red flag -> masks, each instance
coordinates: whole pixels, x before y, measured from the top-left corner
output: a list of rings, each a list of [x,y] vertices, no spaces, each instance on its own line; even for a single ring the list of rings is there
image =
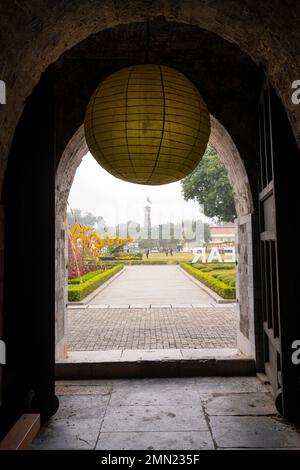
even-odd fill
[[[148,195],[147,198],[147,203],[151,204],[152,206],[152,203]]]

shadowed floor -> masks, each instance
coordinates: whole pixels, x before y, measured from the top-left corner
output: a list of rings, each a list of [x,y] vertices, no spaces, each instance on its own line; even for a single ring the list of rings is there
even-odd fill
[[[297,429],[276,414],[271,393],[254,377],[236,377],[232,378],[212,377],[193,378],[143,379],[75,382],[61,382],[56,385],[60,401],[60,407],[57,413],[42,429],[33,443],[32,449],[135,449],[159,450],[164,449],[192,450],[205,449],[251,449],[256,448],[277,449],[300,449],[300,435]]]

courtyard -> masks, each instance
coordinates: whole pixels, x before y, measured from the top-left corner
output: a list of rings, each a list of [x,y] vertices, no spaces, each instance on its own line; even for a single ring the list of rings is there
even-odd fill
[[[183,270],[176,266],[127,266],[117,277],[113,278],[109,284],[101,287],[99,293],[95,292],[94,297],[88,303],[80,305],[70,305],[68,311],[68,329],[67,342],[69,351],[125,350],[132,349],[190,349],[213,348],[236,348],[236,339],[237,317],[234,303],[217,303],[199,283],[186,274]]]

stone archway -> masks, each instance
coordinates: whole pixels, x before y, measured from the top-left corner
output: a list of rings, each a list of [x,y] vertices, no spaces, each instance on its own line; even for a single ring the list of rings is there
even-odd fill
[[[237,217],[235,222],[237,227],[236,247],[237,259],[237,307],[238,319],[237,342],[238,347],[242,353],[258,359],[256,351],[255,324],[256,320],[254,312],[253,264],[253,250],[252,248],[254,208],[251,190],[246,170],[237,148],[230,135],[217,119],[211,116],[211,130],[210,143],[216,150],[225,166],[233,191]]]
[[[238,295],[240,302],[238,302],[239,327],[237,333],[238,347],[243,353],[255,357],[253,275],[251,258],[252,242],[251,224],[253,208],[252,196],[249,182],[245,167],[237,148],[228,132],[217,119],[211,116],[211,128],[210,143],[216,150],[225,166],[233,190],[237,216],[238,239],[237,248],[239,263],[237,275]],[[67,353],[64,336],[67,328],[67,248],[66,214],[68,198],[76,171],[88,149],[84,135],[84,129],[83,124],[70,140],[62,155],[56,174],[56,295],[55,307],[56,327],[56,359],[63,359]]]
[[[23,110],[25,101],[39,80],[43,71],[66,51],[90,35],[115,25],[148,20],[162,16],[168,20],[195,25],[212,32],[237,45],[252,58],[254,62],[264,68],[269,79],[277,93],[281,98],[292,125],[295,137],[300,145],[300,109],[291,102],[291,84],[298,76],[300,68],[300,57],[298,53],[299,37],[299,2],[286,3],[269,1],[261,3],[251,0],[242,3],[238,0],[227,2],[220,1],[208,2],[201,0],[189,2],[170,0],[156,0],[151,2],[140,0],[126,2],[105,0],[99,10],[99,2],[95,0],[77,0],[71,3],[65,0],[54,5],[51,0],[47,0],[40,5],[16,5],[8,1],[1,2],[1,42],[10,37],[10,44],[1,44],[2,60],[0,73],[1,79],[5,81],[7,89],[7,105],[1,108],[0,125],[3,136],[0,143],[0,182],[2,183],[8,154],[15,128]]]
[[[65,336],[67,317],[66,313],[67,309],[67,241],[67,225],[66,218],[68,197],[74,178],[77,169],[84,155],[89,151],[85,139],[83,126],[81,126],[69,142],[62,156],[56,174],[55,197],[56,222],[55,227],[55,249],[56,253],[55,262],[55,281],[56,285],[55,294],[55,307],[56,349],[56,359],[65,357],[67,353],[65,341]]]

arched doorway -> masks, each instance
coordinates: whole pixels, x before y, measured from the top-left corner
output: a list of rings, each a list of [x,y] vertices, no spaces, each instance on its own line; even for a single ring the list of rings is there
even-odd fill
[[[254,293],[251,287],[253,283],[253,273],[251,267],[248,263],[247,251],[252,249],[251,224],[253,205],[251,190],[245,167],[237,149],[229,134],[215,118],[211,115],[211,130],[210,143],[217,151],[228,173],[229,180],[233,189],[236,208],[238,233],[242,230],[245,224],[250,224],[248,239],[247,243],[242,239],[238,245],[239,260],[237,273],[239,290],[238,295],[238,308],[239,322],[237,347],[245,355],[255,357],[254,310]],[[76,171],[88,149],[85,141],[83,125],[81,126],[69,142],[63,154],[56,172],[56,296],[56,358],[62,360],[66,355],[65,335],[67,331],[67,256],[67,247],[66,217],[68,197]]]
[[[221,62],[217,69],[217,61],[203,61],[210,65],[210,72],[207,76],[214,79],[213,84],[207,79],[204,93],[211,112],[223,125],[235,143],[244,162],[253,196],[253,203],[256,218],[258,214],[258,186],[257,177],[259,145],[259,136],[257,131],[258,115],[257,111],[258,93],[262,80],[262,73],[248,57],[239,50],[246,50],[256,63],[264,63],[269,59],[267,72],[278,93],[282,98],[294,130],[294,136],[286,122],[281,138],[289,144],[290,159],[297,154],[294,138],[299,136],[297,121],[298,112],[290,103],[288,91],[289,80],[297,68],[297,60],[291,61],[284,73],[278,69],[278,62],[285,63],[286,56],[291,57],[296,46],[282,42],[280,59],[276,55],[279,48],[275,47],[273,35],[266,35],[265,24],[256,19],[262,16],[262,11],[255,6],[251,7],[252,16],[241,7],[231,4],[232,10],[221,4],[217,11],[224,19],[232,15],[234,19],[224,23],[228,28],[224,33],[215,10],[207,5],[201,12],[198,7],[192,10],[178,7],[175,12],[168,7],[156,6],[152,12],[145,11],[142,18],[129,11],[112,14],[112,9],[108,8],[108,17],[104,25],[101,20],[92,21],[86,26],[90,17],[85,19],[78,31],[78,35],[73,36],[72,42],[67,42],[65,34],[60,34],[55,47],[48,47],[43,59],[38,65],[34,61],[38,54],[30,54],[31,60],[26,62],[26,67],[30,68],[31,78],[27,80],[28,72],[22,74],[24,63],[12,65],[13,72],[7,70],[8,97],[17,86],[18,92],[14,93],[14,106],[4,114],[4,126],[5,138],[2,142],[3,155],[7,154],[16,123],[21,113],[24,97],[29,95],[40,74],[49,63],[59,58],[63,51],[93,32],[118,22],[130,25],[133,20],[139,21],[149,17],[160,16],[163,10],[164,16],[169,20],[175,19],[181,27],[193,28],[193,39],[196,28],[188,23],[198,24],[204,28],[201,32],[202,40],[207,33],[207,41],[213,38],[212,44],[217,44],[216,51],[237,65],[235,70],[227,64],[230,75],[226,77],[218,72],[225,68]],[[23,255],[22,251],[17,252],[18,238],[13,238],[14,216],[22,214],[22,227],[27,227],[22,234],[29,241],[35,233],[26,223],[26,209],[17,204],[21,201],[25,203],[24,193],[27,195],[27,200],[37,213],[42,206],[44,212],[40,219],[40,224],[47,233],[48,249],[42,243],[35,247],[34,257],[38,258],[39,250],[45,249],[47,262],[42,265],[43,276],[51,278],[50,282],[43,281],[39,287],[36,304],[41,300],[46,312],[43,321],[39,315],[37,304],[30,321],[26,322],[22,318],[21,323],[35,347],[29,353],[34,356],[40,348],[42,352],[38,361],[34,361],[30,368],[30,376],[40,377],[34,387],[40,399],[38,407],[46,415],[53,413],[53,382],[54,366],[51,361],[54,356],[54,324],[53,320],[54,284],[54,211],[55,207],[54,194],[55,173],[54,168],[71,137],[82,122],[82,113],[90,92],[101,79],[122,63],[106,65],[101,74],[94,74],[88,85],[81,90],[77,89],[75,112],[65,119],[65,112],[71,104],[67,98],[63,84],[67,85],[65,64],[72,62],[71,68],[75,77],[76,65],[76,56],[70,62],[65,56],[54,66],[50,67],[43,77],[27,105],[14,140],[10,160],[19,164],[18,171],[24,178],[16,179],[16,174],[7,177],[8,184],[14,183],[3,198],[7,213],[7,235],[12,236],[6,247],[7,260],[21,259],[30,265],[30,258]],[[14,329],[13,318],[19,318],[20,313],[16,314],[18,307],[12,308],[15,313],[8,318],[8,311],[14,303],[12,287],[14,282],[13,273],[6,273],[7,278],[5,294],[6,298],[5,317],[6,325],[9,325],[9,342],[15,343],[13,337]],[[73,27],[83,17],[82,9],[73,12],[67,11],[65,21],[57,21],[57,27],[53,26],[53,34],[57,34],[60,27],[70,31],[65,27],[69,20]],[[256,39],[248,43],[241,34],[246,24],[254,36],[264,37],[266,46],[259,49]],[[293,392],[292,388],[296,381],[296,372],[293,367],[285,365],[288,375],[289,393],[293,396],[292,403],[296,396],[297,386]],[[20,343],[14,354],[14,376],[21,372],[17,357],[25,343],[20,334]],[[286,358],[289,358],[288,343],[296,323],[295,317],[289,317],[289,327],[285,348]],[[203,81],[204,75],[200,68],[193,67],[194,57],[190,59],[190,76],[194,81],[199,75]],[[237,70],[245,72],[226,94],[221,84],[232,82],[238,77]],[[25,389],[18,392],[22,397],[33,384],[27,379],[25,369],[22,374]],[[30,303],[34,297],[30,287],[30,282],[27,278],[23,288]],[[260,294],[258,270],[253,274],[257,286],[253,290],[258,296],[254,303],[258,302]],[[279,14],[280,20],[278,24],[268,17],[270,29],[276,31],[284,20]],[[53,117],[54,110],[52,104],[54,95],[60,104],[55,123]],[[49,44],[49,36],[45,37],[42,32],[35,44],[42,47],[43,41]],[[145,59],[145,49],[135,56],[127,57],[126,60],[133,61],[140,60],[140,53]],[[242,231],[244,235],[251,232],[246,218],[240,225],[245,225]],[[208,31],[213,31],[240,46],[240,49]],[[55,9],[48,18],[49,24],[59,13],[59,9]],[[278,105],[277,114],[286,118],[284,111]],[[45,381],[45,366],[49,365],[48,372],[49,382]],[[285,202],[283,186],[281,186],[281,195],[282,207]],[[134,35],[141,26],[138,22],[134,27]],[[237,173],[237,179],[244,178],[244,172]],[[247,207],[246,198],[240,207]],[[289,415],[293,415],[294,407],[292,404]],[[57,137],[56,145],[53,140],[54,131]],[[28,161],[20,162],[25,154]],[[255,238],[259,235],[256,223]],[[54,89],[54,75],[58,86]],[[19,78],[14,82],[12,73]],[[15,187],[19,192],[16,198]],[[89,9],[89,15],[95,10]],[[240,197],[241,193],[237,188],[237,193]],[[34,329],[29,329],[30,322]],[[245,350],[250,347],[246,343]],[[161,24],[156,30],[161,30]],[[43,195],[39,200],[37,195]],[[40,154],[45,158],[39,159]],[[248,188],[245,193],[249,196]],[[114,34],[114,27],[110,33]],[[61,112],[65,104],[65,111]],[[35,132],[39,128],[39,135]],[[34,172],[29,171],[34,167]],[[70,97],[74,96],[71,92]]]

